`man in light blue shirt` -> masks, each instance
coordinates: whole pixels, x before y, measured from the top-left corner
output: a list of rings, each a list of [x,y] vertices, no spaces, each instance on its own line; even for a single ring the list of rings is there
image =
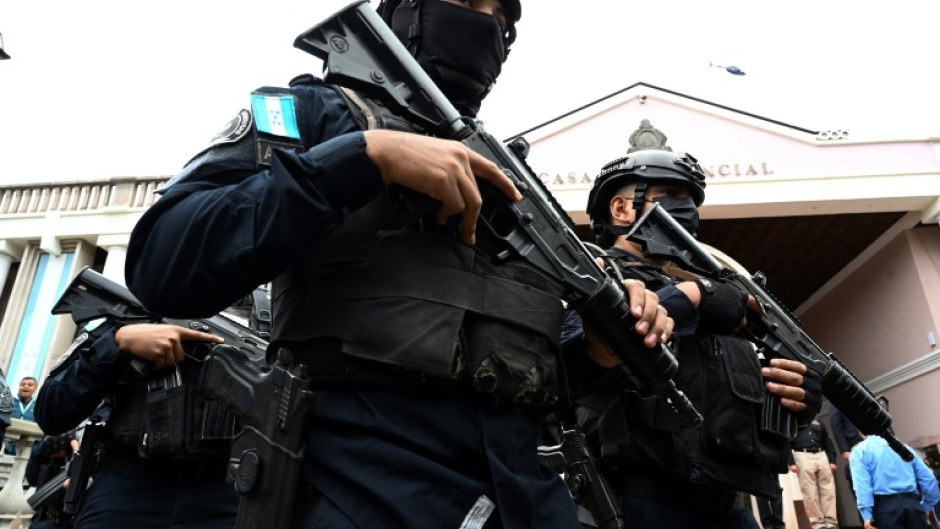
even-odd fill
[[[863,518],[865,529],[928,529],[927,514],[940,499],[937,481],[925,463],[918,456],[911,462],[906,462],[890,448],[884,438],[871,434],[851,450],[850,464],[858,509]],[[908,446],[912,453],[917,453]]]

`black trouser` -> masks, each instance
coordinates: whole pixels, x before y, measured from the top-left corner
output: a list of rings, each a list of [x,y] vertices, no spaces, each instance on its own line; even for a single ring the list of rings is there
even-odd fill
[[[757,497],[756,501],[760,515],[763,529],[786,529],[783,515],[782,488],[780,495],[772,499]]]
[[[919,496],[913,493],[905,493],[882,496],[876,495],[873,512],[873,525],[880,529],[928,529],[926,514],[921,507]]]
[[[715,488],[699,486],[674,478],[645,473],[626,471],[612,480],[611,484],[621,499],[626,529],[693,527],[697,529],[759,529],[758,524],[750,508],[749,497]]]
[[[105,456],[102,471],[94,479],[81,501],[74,529],[122,528],[157,529],[231,529],[235,524],[239,499],[233,486],[225,482],[226,460],[146,460],[138,457],[110,453]]]

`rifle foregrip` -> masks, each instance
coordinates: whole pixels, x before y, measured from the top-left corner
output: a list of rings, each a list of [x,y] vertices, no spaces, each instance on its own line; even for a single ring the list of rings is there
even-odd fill
[[[906,461],[912,461],[914,456],[895,435],[891,429],[892,420],[890,414],[883,408],[866,388],[845,368],[835,359],[830,356],[832,362],[821,376],[824,396],[834,405],[863,433],[867,435],[878,435],[885,439],[891,448]]]

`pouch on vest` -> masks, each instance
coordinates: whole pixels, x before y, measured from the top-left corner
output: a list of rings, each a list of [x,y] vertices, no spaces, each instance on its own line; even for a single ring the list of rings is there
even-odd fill
[[[765,390],[760,363],[751,343],[743,339],[727,336],[710,336],[695,343],[690,340],[684,348],[680,343],[679,371],[676,376],[676,384],[683,389],[703,415],[704,421],[699,429],[686,428],[673,434],[679,475],[693,483],[772,497],[779,493],[777,474],[787,471],[788,439],[761,430],[760,423]]]
[[[124,396],[109,423],[112,437],[120,445],[137,447],[138,455],[144,458],[214,456],[227,456],[236,421],[233,416],[218,404],[205,398],[197,383],[201,365],[195,361],[189,360],[181,364],[153,373],[144,380],[127,384]]]

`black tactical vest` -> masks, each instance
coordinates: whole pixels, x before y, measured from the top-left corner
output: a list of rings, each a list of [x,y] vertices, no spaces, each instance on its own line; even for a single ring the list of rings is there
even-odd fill
[[[135,447],[139,456],[145,458],[228,457],[236,425],[236,416],[222,405],[206,397],[200,384],[203,361],[210,348],[203,345],[184,345],[187,355],[183,362],[162,370],[151,372],[145,376],[135,376],[121,383],[111,397],[111,411],[107,423],[111,438],[119,447]],[[229,307],[219,317],[227,317],[236,324],[250,328],[253,333],[261,337],[271,325],[269,301],[263,290],[257,288],[252,295],[253,302],[245,314],[240,307]]]
[[[790,440],[760,428],[766,398],[760,363],[753,345],[746,340],[732,336],[696,336],[682,337],[677,352],[679,369],[673,380],[703,415],[704,422],[698,429],[686,426],[668,404],[657,398],[642,398],[630,392],[589,397],[579,415],[597,424],[593,433],[605,463],[629,472],[638,468],[664,471],[693,484],[770,497],[779,494],[778,473],[786,472]],[[657,267],[630,257],[622,257],[615,259],[625,277],[642,280],[651,291],[679,282]]]
[[[392,187],[327,230],[311,249],[297,257],[273,283],[274,341],[309,343],[322,339],[340,340],[342,357],[357,359],[357,369],[368,369],[369,364],[401,371],[388,377],[444,382],[447,387],[470,389],[513,403],[540,405],[553,402],[557,393],[556,363],[563,309],[560,286],[521,261],[498,262],[484,251],[485,242],[473,248],[460,243],[451,230],[440,230],[433,218],[437,206],[411,191]],[[385,128],[420,132],[373,99],[339,88],[360,128]]]

